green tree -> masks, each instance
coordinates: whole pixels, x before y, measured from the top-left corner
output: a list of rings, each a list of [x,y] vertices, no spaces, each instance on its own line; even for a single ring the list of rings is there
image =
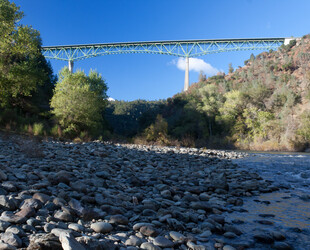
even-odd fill
[[[245,120],[245,123],[247,127],[247,131],[248,136],[252,139],[257,138],[267,139],[268,132],[272,129],[272,124],[273,126],[272,120],[274,119],[274,115],[272,113],[265,111],[258,110],[256,107],[250,107],[246,109],[245,109],[243,113],[243,116]]]
[[[97,134],[102,127],[103,116],[102,118],[103,111],[106,105],[107,94],[106,96],[107,86],[101,75],[91,70],[88,77],[83,71],[78,71],[75,73],[71,74],[66,66],[59,74],[59,81],[57,82],[51,102],[52,112],[55,116],[67,135],[72,136],[79,135],[81,131],[86,131],[93,135]]]
[[[0,43],[0,106],[3,108],[25,108],[25,97],[30,97],[39,85],[43,85],[49,78],[48,66],[44,58],[41,53],[41,40],[39,32],[28,26],[24,26],[17,23],[22,19],[23,14],[17,6],[7,0],[0,0],[0,32],[1,36]]]
[[[200,89],[200,93],[201,101],[200,105],[198,105],[198,109],[205,113],[207,117],[208,122],[208,126],[209,134],[211,137],[213,133],[213,127],[215,123],[215,119],[216,117],[219,113],[219,109],[221,106],[224,99],[223,95],[218,90],[217,86],[213,85],[210,84]]]
[[[224,103],[219,109],[220,114],[218,118],[218,122],[223,123],[226,130],[236,139],[238,139],[244,134],[245,130],[245,126],[242,115],[245,105],[244,94],[241,92],[237,90],[231,90],[233,91],[228,92],[224,95],[225,99]]]

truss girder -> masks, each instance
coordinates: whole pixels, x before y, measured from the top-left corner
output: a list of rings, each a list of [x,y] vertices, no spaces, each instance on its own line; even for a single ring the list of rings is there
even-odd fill
[[[110,43],[100,44],[78,45],[56,46],[46,46],[41,48],[44,56],[49,59],[55,59],[67,61],[75,61],[105,55],[122,54],[137,53],[160,54],[182,57],[196,57],[208,54],[233,51],[252,50],[265,50],[276,49],[284,43],[285,38],[262,38],[258,39],[233,39],[211,40],[198,40],[176,41],[137,42],[129,43]]]

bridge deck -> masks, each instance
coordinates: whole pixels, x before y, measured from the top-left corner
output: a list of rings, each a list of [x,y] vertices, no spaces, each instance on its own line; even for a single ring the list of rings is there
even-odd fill
[[[196,57],[208,54],[232,51],[249,50],[264,50],[275,49],[282,45],[285,42],[286,38],[245,38],[241,39],[208,39],[186,40],[151,41],[129,42],[106,43],[94,44],[67,45],[47,46],[42,47],[43,56],[49,59],[55,59],[69,61],[75,61],[98,56],[105,55],[129,53],[138,53],[161,54],[183,57]]]
[[[42,47],[44,50],[56,48],[68,48],[87,47],[91,47],[96,46],[94,47],[104,46],[125,45],[141,45],[146,44],[144,45],[153,44],[172,44],[182,43],[180,44],[187,43],[185,44],[194,43],[210,43],[219,42],[217,43],[225,42],[223,43],[230,42],[248,42],[253,41],[251,42],[262,41],[274,41],[276,40],[285,42],[283,41],[287,38],[252,38],[246,39],[248,38],[243,38],[241,39],[201,39],[179,40],[175,40],[153,41],[146,41],[124,42],[102,43],[86,44],[82,44],[64,45],[48,46],[44,46]]]

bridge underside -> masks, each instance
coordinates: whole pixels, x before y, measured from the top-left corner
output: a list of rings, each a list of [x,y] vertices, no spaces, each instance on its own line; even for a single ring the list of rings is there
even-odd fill
[[[287,39],[283,38],[260,38],[258,39],[230,39],[208,40],[195,40],[173,41],[136,42],[92,44],[86,45],[49,46],[42,47],[42,54],[48,59],[55,59],[69,62],[69,68],[72,73],[73,69],[73,62],[76,61],[98,56],[118,54],[140,53],[168,55],[186,58],[186,68],[184,86],[184,92],[189,88],[189,62],[188,57],[197,57],[209,54],[233,51],[254,50],[265,50],[276,49],[280,46],[285,43]]]

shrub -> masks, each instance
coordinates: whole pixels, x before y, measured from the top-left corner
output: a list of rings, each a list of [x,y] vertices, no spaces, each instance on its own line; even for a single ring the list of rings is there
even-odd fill
[[[157,115],[155,123],[150,125],[144,132],[146,140],[149,142],[157,142],[163,144],[167,144],[169,140],[168,139],[168,124],[166,120],[160,115]]]
[[[35,136],[39,135],[43,135],[44,129],[44,125],[41,123],[34,123],[33,126],[33,133]]]

